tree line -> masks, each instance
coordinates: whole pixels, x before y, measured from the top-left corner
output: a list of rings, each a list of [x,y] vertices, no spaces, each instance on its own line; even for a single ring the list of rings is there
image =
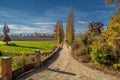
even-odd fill
[[[54,33],[55,31],[55,37],[57,40],[59,44],[64,40],[68,42],[68,43],[72,43],[74,40],[75,35],[74,34],[75,30],[74,32],[74,12],[72,8],[69,13],[69,15],[67,21],[66,32],[66,36],[63,29],[62,21],[58,21],[55,26]]]

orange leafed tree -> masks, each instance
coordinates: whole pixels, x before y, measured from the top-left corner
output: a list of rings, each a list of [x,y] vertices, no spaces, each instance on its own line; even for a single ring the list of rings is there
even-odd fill
[[[63,28],[62,21],[58,21],[55,26],[54,33],[55,31],[55,38],[57,39],[58,43],[61,43],[63,41],[64,37],[64,32]]]

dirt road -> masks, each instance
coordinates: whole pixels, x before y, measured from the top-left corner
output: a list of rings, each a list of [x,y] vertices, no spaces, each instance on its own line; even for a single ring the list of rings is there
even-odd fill
[[[71,50],[68,48],[66,44],[65,45],[64,43],[63,48],[58,54],[56,54],[54,58],[49,61],[49,63],[46,63],[49,65],[43,66],[43,67],[32,72],[22,77],[21,77],[18,79],[16,80],[120,80],[120,79],[117,78],[113,76],[106,74],[103,73],[103,72],[95,70],[83,65],[83,64],[78,62],[72,58],[70,54]]]

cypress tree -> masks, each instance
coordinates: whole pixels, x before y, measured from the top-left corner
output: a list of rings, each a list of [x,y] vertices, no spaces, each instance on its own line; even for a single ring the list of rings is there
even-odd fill
[[[74,18],[73,20],[74,16],[74,12],[73,9],[71,9],[67,20],[66,35],[66,40],[70,43],[72,43],[74,40]]]

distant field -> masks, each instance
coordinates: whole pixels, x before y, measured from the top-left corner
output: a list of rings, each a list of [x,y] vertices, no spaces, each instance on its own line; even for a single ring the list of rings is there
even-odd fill
[[[3,44],[6,44],[1,41],[0,44],[0,51],[5,52],[19,53],[24,52],[30,52],[30,53],[35,51],[36,49],[41,51],[42,52],[51,51],[52,47],[58,43],[55,41],[13,41],[9,43],[12,44],[17,44],[15,45],[7,46]]]

